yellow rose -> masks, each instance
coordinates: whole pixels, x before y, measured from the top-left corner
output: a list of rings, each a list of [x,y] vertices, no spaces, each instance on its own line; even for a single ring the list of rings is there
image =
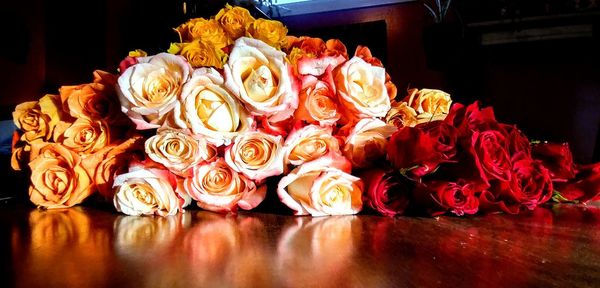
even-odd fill
[[[228,165],[236,171],[243,174],[253,180],[260,181],[268,177],[283,174],[283,140],[281,136],[276,136],[256,131],[254,132],[246,132],[237,136],[231,146],[227,147],[225,154],[225,159]]]
[[[246,28],[246,36],[254,38],[260,40],[277,49],[279,49],[286,44],[286,36],[288,31],[286,27],[280,22],[275,20],[271,20],[260,18],[248,24]]]
[[[58,95],[53,95],[47,94],[38,101],[25,102],[16,106],[13,114],[13,120],[15,124],[23,133],[21,136],[22,141],[30,142],[37,139],[50,140],[53,136],[53,132],[54,128],[61,118],[62,114],[62,106]]]
[[[177,175],[182,176],[187,175],[188,170],[199,163],[216,157],[217,152],[215,147],[208,145],[204,139],[198,140],[184,132],[167,128],[157,130],[157,134],[146,140],[145,145],[145,151],[149,158],[156,162],[161,164]]]
[[[166,170],[154,168],[138,167],[132,167],[128,173],[117,176],[114,180],[114,187],[116,187],[116,192],[113,200],[116,210],[125,214],[134,216],[141,215],[151,215],[155,214],[160,216],[175,215],[180,209],[180,200],[175,191],[177,184],[175,177]]]
[[[354,167],[359,168],[363,168],[371,166],[378,159],[386,155],[388,139],[397,129],[395,126],[389,125],[382,121],[376,118],[364,118],[357,122],[346,138],[343,149],[344,156],[350,160]]]
[[[129,51],[128,54],[129,57],[146,57],[148,53],[141,49],[134,49],[136,50]]]
[[[433,121],[444,120],[449,112],[452,101],[450,95],[444,91],[431,89],[423,89],[419,90],[415,88],[408,90],[408,96],[403,100],[417,112],[417,124],[425,123]]]
[[[184,180],[184,189],[191,197],[197,201],[197,205],[204,209],[217,212],[235,212],[238,207],[249,210],[257,206],[264,200],[266,193],[266,186],[257,187],[255,183],[241,174],[235,171],[221,158],[217,158],[215,162],[194,166],[192,176]]]
[[[189,43],[182,43],[181,50],[179,54],[186,58],[190,64],[194,67],[212,66],[221,69],[226,61],[228,55],[221,50],[214,47],[199,40],[195,40]]]
[[[351,165],[346,158],[335,153],[331,153],[327,155],[297,167],[281,179],[278,185],[277,192],[282,202],[294,211],[296,215],[310,215],[315,216],[338,215],[357,214],[362,208],[362,198],[363,185],[362,181],[358,178],[349,174]]]
[[[237,7],[233,7],[228,4],[226,4],[225,8],[221,9],[216,15],[214,20],[218,21],[230,38],[234,40],[245,35],[248,24],[256,20],[250,15],[248,10],[244,8],[236,6]]]
[[[315,125],[308,125],[299,129],[291,131],[284,144],[284,158],[286,162],[297,166],[310,161],[314,160],[331,152],[339,153],[339,142],[332,134],[332,127],[323,127]]]
[[[191,42],[195,40],[200,40],[203,42],[215,47],[216,49],[220,49],[230,44],[232,40],[228,38],[225,32],[217,20],[213,19],[196,18],[190,20],[186,23],[181,25],[175,29],[179,34],[182,42]]]
[[[111,142],[108,124],[101,120],[91,120],[83,118],[79,118],[68,128],[64,131],[63,136],[62,144],[73,151],[80,153],[88,154],[96,152],[108,145]]]
[[[387,124],[393,125],[398,128],[407,127],[413,127],[417,125],[417,113],[412,107],[408,106],[407,102],[402,101],[400,102],[393,102],[391,108],[388,112],[385,119]]]
[[[242,104],[223,87],[224,80],[220,73],[212,68],[200,68],[195,70],[193,76],[184,87],[182,93],[182,105],[175,108],[174,113],[174,125],[183,128],[190,128],[193,133],[205,137],[208,142],[218,146],[230,144],[232,139],[241,132],[247,131],[252,128],[253,120]]]
[[[94,186],[91,178],[81,164],[81,159],[79,155],[60,144],[53,143],[45,145],[29,164],[31,171],[31,185],[29,189],[30,200],[36,205],[48,208],[66,208],[80,203],[94,192]]]
[[[138,130],[157,128],[161,126],[164,122],[168,113],[177,105],[183,84],[189,79],[192,69],[183,57],[165,53],[161,53],[154,56],[144,57],[138,58],[138,63],[127,68],[118,79],[117,89],[122,111],[135,123]]]
[[[341,65],[337,67],[334,75],[334,79],[336,86],[343,113],[347,121],[355,121],[361,118],[384,117],[391,107],[390,101],[385,84],[386,80],[385,69],[380,67],[369,64],[359,57],[354,57]]]
[[[298,105],[298,94],[295,90],[286,61],[286,55],[261,41],[254,39],[243,37],[236,40],[228,61],[224,68],[226,81],[225,85],[233,95],[242,101],[253,115],[269,117],[268,121],[274,123],[285,120],[292,116]]]

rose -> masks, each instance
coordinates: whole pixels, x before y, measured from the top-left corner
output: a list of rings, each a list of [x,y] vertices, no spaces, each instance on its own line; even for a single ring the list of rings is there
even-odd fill
[[[276,50],[270,46],[259,40],[243,37],[236,40],[228,61],[224,68],[226,81],[225,86],[239,99],[246,104],[246,108],[255,116],[267,116],[271,122],[278,122],[291,117],[298,104],[298,97],[292,85],[292,81],[285,57],[285,53]]]
[[[111,141],[110,131],[107,123],[101,120],[91,120],[84,118],[79,118],[67,128],[59,139],[62,138],[62,144],[68,148],[78,153],[89,154],[96,152],[108,145]]]
[[[257,131],[243,133],[237,136],[232,144],[225,151],[224,157],[228,165],[237,172],[243,174],[250,179],[260,181],[268,177],[279,175],[284,171],[283,150],[283,140],[281,136],[275,136]]]
[[[599,200],[600,192],[600,162],[592,164],[584,165],[577,167],[577,173],[575,178],[565,183],[556,182],[556,189],[565,199],[573,201],[580,201],[584,203],[591,200]]]
[[[220,49],[210,45],[200,40],[195,40],[188,43],[182,43],[178,54],[182,55],[191,65],[193,67],[197,67],[210,66],[215,67],[221,69],[227,59],[227,54]]]
[[[571,179],[575,178],[577,172],[576,171],[572,156],[568,143],[541,143],[532,146],[532,155],[534,159],[542,161],[544,168],[545,166],[549,170],[553,181],[562,182],[566,182]]]
[[[94,185],[90,176],[83,167],[81,158],[76,152],[72,151],[60,144],[53,143],[47,144],[36,153],[29,165],[31,169],[31,185],[29,189],[30,200],[36,205],[50,209],[55,208],[64,208],[73,206],[80,203],[88,197],[94,190]]]
[[[366,118],[360,120],[352,129],[347,137],[346,137],[343,148],[343,154],[350,160],[354,167],[359,168],[363,168],[371,166],[374,162],[376,160],[386,155],[388,139],[398,129],[394,126],[388,125],[384,122],[376,118]]]
[[[194,200],[198,201],[198,206],[204,209],[217,212],[235,212],[238,207],[249,210],[259,205],[264,199],[266,195],[266,184],[257,188],[255,183],[232,169],[222,158],[217,158],[216,161],[195,166],[193,169],[192,175],[184,180],[183,188]]]
[[[177,106],[174,111],[174,115],[176,120],[176,125],[182,128],[191,128],[193,133],[202,135],[211,143],[218,146],[230,144],[232,139],[241,132],[247,131],[252,128],[253,120],[248,114],[243,105],[235,98],[222,86],[224,81],[221,75],[215,70],[211,68],[201,68],[194,71],[191,79],[184,85],[181,98],[183,107]]]
[[[215,20],[218,21],[228,35],[232,39],[236,39],[245,35],[246,27],[252,22],[256,20],[252,17],[247,9],[237,6],[233,7],[228,4],[226,4],[225,8],[221,9],[215,16]]]
[[[217,153],[216,148],[210,145],[202,138],[198,140],[183,131],[179,131],[174,129],[162,128],[157,131],[157,134],[151,137],[145,141],[145,151],[149,158],[156,162],[161,164],[175,174],[181,176],[187,175],[188,170],[202,161],[207,161],[216,157]]]
[[[48,94],[41,98],[38,102],[34,101],[21,103],[15,107],[15,111],[12,113],[14,124],[24,133],[20,136],[22,141],[31,142],[38,139],[49,140],[53,137],[53,130],[62,117],[62,113],[59,96]]]
[[[285,45],[286,39],[286,35],[288,31],[286,27],[279,21],[260,18],[250,23],[246,27],[246,36],[254,38],[260,40],[273,47],[279,49]]]
[[[506,149],[509,155],[513,156],[517,154],[522,152],[529,156],[531,155],[531,145],[528,139],[515,125],[499,124],[501,130],[506,136]]]
[[[374,66],[366,62],[357,56],[337,67],[334,75],[335,85],[337,89],[338,97],[343,108],[342,111],[347,120],[356,120],[360,118],[385,117],[391,106],[390,101],[385,85],[385,68]]]
[[[440,90],[428,89],[409,89],[408,93],[409,95],[403,100],[417,112],[417,124],[425,123],[435,121],[444,120],[449,112],[452,101],[449,94]]]
[[[329,70],[332,70],[341,64],[347,61],[348,57],[345,46],[338,40],[333,40],[331,39],[326,42],[319,38],[301,37],[302,38],[292,40],[290,37],[287,41],[294,41],[288,49],[289,53],[288,58],[294,67],[296,72],[300,75],[304,75],[321,76]]]
[[[292,130],[285,141],[283,149],[284,151],[284,158],[286,162],[297,166],[302,164],[319,158],[329,153],[340,153],[338,140],[332,134],[332,128],[313,125],[308,125],[303,127]]]
[[[144,57],[137,58],[138,63],[127,68],[118,79],[117,91],[118,93],[122,111],[136,124],[136,128],[140,130],[156,128],[163,124],[167,114],[175,107],[183,85],[188,79],[191,73],[191,67],[182,57],[165,53],[161,53],[154,56]]]
[[[155,168],[147,168],[143,166],[135,165],[130,168],[128,173],[122,174],[115,177],[113,187],[117,187],[113,201],[116,210],[125,214],[134,216],[141,215],[150,215],[154,214],[162,216],[175,215],[180,209],[181,201],[178,197],[175,191],[177,186],[175,176],[170,173],[166,170]]]
[[[436,216],[441,215],[449,211],[459,216],[466,214],[473,214],[477,213],[479,205],[479,200],[474,194],[473,184],[459,179],[457,182],[433,181],[417,185],[415,193],[415,197],[425,205],[425,207],[432,216]]]
[[[331,153],[327,155],[297,167],[279,181],[277,192],[281,201],[287,206],[293,210],[296,215],[309,215],[316,216],[357,214],[362,208],[362,202],[361,197],[363,189],[363,184],[360,178],[350,175],[351,165],[346,158],[335,153]]]
[[[375,66],[384,68],[382,62],[377,58],[372,56],[370,49],[366,46],[358,45],[355,51],[355,56],[360,57],[368,63]],[[391,77],[386,71],[385,76],[385,84],[389,99],[394,100],[397,95],[397,87],[391,82]]]
[[[307,87],[302,90],[299,95],[299,105],[294,115],[297,120],[302,120],[312,124],[318,124],[322,126],[330,126],[335,124],[339,120],[341,116],[338,110],[338,105],[335,93],[335,89],[329,84],[315,78],[311,83],[306,83]]]
[[[511,169],[511,160],[505,148],[505,138],[503,134],[495,130],[488,130],[481,132],[477,131],[473,132],[471,139],[471,146],[469,150],[475,161],[475,164],[483,181],[489,184],[489,180],[499,180],[505,182],[510,182],[512,174]]]
[[[363,197],[364,203],[372,209],[386,216],[392,217],[398,215],[403,214],[407,207],[410,201],[410,192],[411,192],[407,186],[403,184],[393,171],[386,170],[379,168],[372,168],[362,172],[359,176],[364,182],[365,189]]]
[[[228,38],[223,28],[216,19],[194,18],[174,29],[179,35],[182,42],[192,42],[195,40],[200,40],[205,43],[209,44],[217,49],[225,47],[231,43],[231,39]]]
[[[470,138],[472,131],[501,130],[498,123],[495,118],[494,111],[490,106],[483,109],[479,108],[479,102],[475,102],[466,107],[458,103],[452,106],[444,121],[457,128],[461,137]]]
[[[512,170],[515,183],[514,187],[511,191],[512,195],[517,201],[532,211],[536,206],[549,200],[553,194],[553,187],[550,173],[547,169],[543,167],[540,161],[535,161],[528,155],[524,152],[520,152],[511,158],[513,165]]]
[[[403,102],[397,102],[393,101],[390,109],[385,117],[387,123],[396,126],[397,128],[408,127],[413,127],[417,125],[417,113],[412,107],[408,106],[407,102],[401,101]]]
[[[122,117],[116,95],[115,84],[116,86],[117,76],[97,69],[94,73],[94,82],[75,86],[62,86],[60,89],[60,97],[65,111],[75,118],[83,118],[93,120],[104,120],[110,123],[114,123]]]

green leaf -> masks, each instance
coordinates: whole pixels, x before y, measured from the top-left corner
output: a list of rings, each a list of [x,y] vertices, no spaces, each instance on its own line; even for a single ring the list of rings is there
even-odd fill
[[[561,195],[561,194],[559,191],[555,190],[554,189],[552,199],[554,202],[561,203],[579,203],[579,201],[575,200],[570,200]]]

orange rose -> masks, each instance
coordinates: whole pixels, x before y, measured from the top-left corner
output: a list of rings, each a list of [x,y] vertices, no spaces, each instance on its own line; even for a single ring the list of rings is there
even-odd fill
[[[194,67],[201,67],[208,66],[215,67],[221,69],[226,61],[227,59],[227,54],[220,49],[214,47],[200,40],[195,40],[189,43],[181,43],[181,49],[179,52],[179,54],[186,58],[190,64]]]
[[[449,112],[452,101],[449,94],[441,90],[429,89],[418,89],[414,88],[408,90],[408,94],[403,101],[404,101],[417,112],[417,124],[425,123],[435,121],[444,120]]]
[[[217,20],[213,19],[196,18],[190,20],[186,23],[174,29],[180,36],[181,42],[191,42],[195,40],[200,40],[203,42],[211,45],[218,49],[225,47],[233,41],[228,38],[224,30]]]
[[[246,36],[254,38],[260,40],[277,49],[279,49],[286,44],[286,35],[288,31],[286,27],[279,21],[260,18],[248,24],[246,28]]]
[[[22,141],[30,142],[37,139],[48,140],[52,138],[54,128],[61,118],[62,114],[62,108],[60,104],[60,100],[58,95],[52,95],[48,94],[41,98],[38,102],[34,101],[21,103],[15,107],[15,111],[13,113],[13,120],[15,124],[23,133],[21,137]]]
[[[82,165],[80,155],[60,144],[51,143],[44,146],[36,157],[32,157],[33,160],[29,163],[31,170],[31,185],[29,189],[30,200],[36,205],[47,208],[66,208],[80,203],[94,192],[94,186],[91,178]]]
[[[293,131],[288,135],[284,144],[284,158],[286,162],[296,166],[314,160],[331,152],[340,153],[338,140],[332,134],[332,127],[323,127],[315,125],[309,125]]]
[[[407,102],[402,101],[400,102],[393,102],[391,108],[388,112],[385,119],[387,124],[393,125],[398,128],[407,127],[413,127],[417,125],[417,113],[412,107],[408,106]]]
[[[299,104],[294,116],[298,120],[303,120],[312,124],[318,124],[324,126],[330,126],[335,124],[340,119],[341,115],[338,111],[338,105],[335,93],[329,84],[320,80],[316,80],[313,84],[308,84],[309,87],[304,88],[299,95]]]
[[[74,151],[80,153],[88,154],[96,152],[109,144],[111,140],[109,130],[107,123],[101,120],[91,120],[83,118],[79,118],[68,128],[64,132],[62,138],[62,144]]]
[[[93,120],[97,120],[102,119],[110,123],[114,123],[118,120],[122,120],[124,115],[121,113],[115,87],[117,76],[103,71],[98,70],[93,73],[95,78],[93,83],[85,84],[74,86],[62,86],[59,91],[64,110],[68,112],[73,118],[83,118]]]
[[[226,4],[225,8],[221,9],[216,15],[214,20],[218,21],[230,38],[234,40],[245,35],[246,31],[246,27],[255,20],[250,14],[248,10],[244,8],[240,7],[233,7],[228,4]]]

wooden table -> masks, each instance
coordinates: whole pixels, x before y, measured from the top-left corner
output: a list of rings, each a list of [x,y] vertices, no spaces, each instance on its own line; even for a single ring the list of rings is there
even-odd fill
[[[192,209],[181,215],[166,218],[124,216],[103,208],[83,207],[54,211],[37,210],[26,205],[9,205],[0,208],[0,233],[2,241],[2,283],[19,287],[329,287],[598,287],[600,283],[600,205],[562,205],[541,208],[519,216],[493,215],[466,218],[448,217],[430,218],[408,217],[389,218],[369,215],[316,218],[245,212],[237,215],[221,215]]]

